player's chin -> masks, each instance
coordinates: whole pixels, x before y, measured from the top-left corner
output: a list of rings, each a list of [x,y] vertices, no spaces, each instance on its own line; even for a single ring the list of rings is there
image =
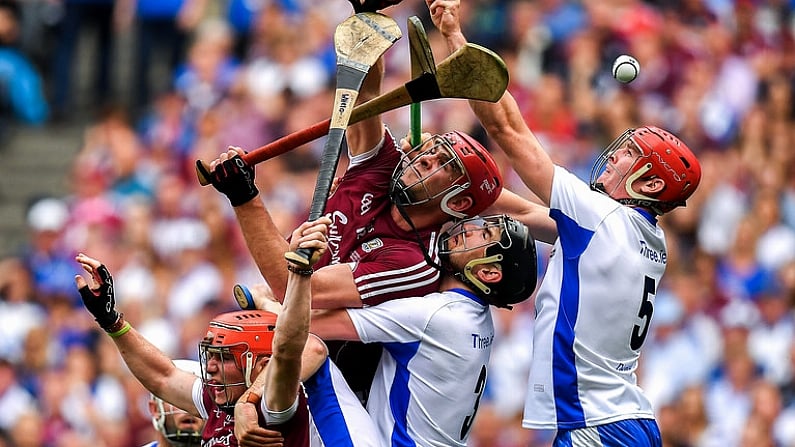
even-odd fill
[[[213,397],[214,402],[218,405],[221,406],[229,404],[234,404],[237,400],[243,393],[244,389],[237,389],[240,387],[230,387],[226,389],[221,387],[216,389]]]

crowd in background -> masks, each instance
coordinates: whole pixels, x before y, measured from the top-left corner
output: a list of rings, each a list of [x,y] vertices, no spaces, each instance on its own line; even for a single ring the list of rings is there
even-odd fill
[[[14,3],[4,0],[0,1],[0,77],[4,113],[44,128],[68,119],[76,65],[78,36],[92,28],[97,38],[91,64],[96,118],[87,128],[69,174],[69,191],[33,202],[27,213],[29,238],[16,255],[0,260],[0,447],[135,447],[153,439],[144,390],[128,373],[112,345],[83,308],[73,283],[78,267],[73,258],[79,250],[104,261],[115,275],[118,306],[127,320],[173,358],[196,358],[198,342],[212,314],[233,309],[232,285],[262,282],[248,253],[227,200],[210,187],[201,187],[195,178],[194,160],[212,160],[229,145],[252,149],[330,116],[335,68],[332,31],[352,10],[345,0],[45,0]],[[465,0],[465,35],[500,54],[509,65],[510,85],[528,123],[556,161],[587,180],[594,157],[625,128],[651,123],[674,132],[688,144],[703,164],[703,181],[688,205],[660,219],[668,238],[667,271],[656,297],[653,320],[636,375],[654,403],[666,447],[795,447],[795,10],[792,0]],[[469,443],[477,447],[539,447],[549,445],[552,434],[520,428],[532,342],[533,304],[529,301],[511,311],[494,310],[498,330],[487,387]],[[285,236],[305,218],[312,194],[322,139],[257,166],[256,179],[263,198]],[[423,105],[423,127],[432,133],[458,129],[478,136],[502,163],[508,188],[527,195],[496,146],[489,142],[464,100],[443,100]],[[387,11],[404,29],[407,16],[420,15],[429,33],[438,63],[447,53],[430,22],[424,0],[406,0]],[[410,79],[408,45],[404,37],[387,54],[386,91]],[[613,58],[626,52],[641,61],[641,75],[631,84],[620,84],[609,75]],[[113,39],[126,25],[134,38],[132,66],[113,64]],[[406,135],[409,123],[408,109],[386,113],[385,120],[396,135]],[[129,85],[111,86],[115,70],[134,74]],[[550,246],[539,245],[541,276]],[[28,77],[20,88],[14,75]]]

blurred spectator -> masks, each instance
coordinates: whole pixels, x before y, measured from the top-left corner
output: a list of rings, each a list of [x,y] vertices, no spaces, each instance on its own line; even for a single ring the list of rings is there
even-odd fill
[[[111,99],[113,73],[111,72],[115,37],[113,30],[113,16],[114,0],[60,0],[62,7],[62,15],[56,29],[56,46],[53,56],[52,65],[53,81],[52,92],[53,112],[57,120],[72,119],[77,104],[74,104],[74,91],[79,91],[80,83],[74,82],[72,77],[79,65],[87,65],[78,49],[82,42],[90,36],[94,39],[95,51],[90,52],[93,66],[92,81],[89,86],[93,106],[101,106]]]
[[[761,375],[758,367],[748,352],[748,343],[749,329],[753,326],[756,316],[753,308],[748,302],[737,301],[732,305],[723,308],[723,356],[716,373],[716,378],[709,383],[705,392],[705,401],[712,441],[725,447],[738,446],[742,431],[752,409],[752,392],[754,383]]]
[[[138,171],[139,164],[143,154],[142,144],[132,125],[125,109],[120,106],[107,104],[100,112],[97,120],[88,125],[84,133],[82,146],[76,157],[80,160],[88,161],[105,175],[109,194],[115,195],[114,200],[124,201],[131,196],[142,195],[151,197],[153,185],[149,184],[146,178],[142,178]]]
[[[44,422],[40,416],[34,411],[28,411],[21,415],[10,431],[10,437],[14,447],[46,447],[43,434]]]
[[[720,284],[724,291],[731,299],[744,300],[749,300],[763,290],[771,279],[772,272],[764,267],[758,260],[756,256],[756,249],[760,228],[756,215],[747,214],[739,223],[736,229],[733,243],[728,252],[719,262],[717,271]]]
[[[40,125],[46,121],[50,113],[48,103],[45,97],[43,81],[36,67],[18,47],[20,11],[16,0],[1,0],[0,5],[0,99],[2,109],[11,111],[13,117],[27,124]]]
[[[205,20],[198,26],[188,49],[186,61],[178,67],[174,77],[174,85],[176,92],[185,98],[186,111],[189,115],[188,119],[192,122],[197,122],[200,116],[225,97],[237,77],[238,63],[232,56],[233,36],[230,26],[223,20],[215,18]]]
[[[293,0],[281,0],[273,2],[242,0],[229,0],[227,4],[226,17],[234,30],[235,36],[234,54],[240,60],[247,60],[251,46],[251,38],[252,32],[259,14],[272,3],[276,5],[287,12],[292,15],[298,14],[300,11],[299,1]]]
[[[46,319],[45,309],[38,303],[34,301],[34,293],[31,275],[24,264],[18,258],[8,258],[0,261],[0,356],[16,363],[21,362],[25,349],[24,345],[30,331],[42,325]]]
[[[780,445],[775,438],[776,426],[782,412],[782,401],[778,388],[770,382],[760,380],[754,384],[752,392],[752,405],[751,412],[745,424],[739,445],[746,447],[775,447]]]
[[[273,116],[268,111],[268,107],[272,107],[274,101],[278,101],[282,95],[286,95],[287,99],[295,99],[299,100],[319,93],[328,87],[331,76],[320,58],[315,54],[310,53],[306,41],[300,37],[303,32],[301,28],[289,26],[284,26],[280,33],[268,40],[266,53],[256,57],[249,63],[245,74],[248,90],[254,99],[254,103],[264,116]]]
[[[27,413],[36,411],[36,402],[31,394],[22,387],[19,384],[14,366],[7,358],[0,357],[0,429],[7,432],[13,428],[20,420]]]
[[[749,352],[755,361],[762,369],[763,377],[773,385],[782,385],[791,374],[789,362],[784,361],[788,356],[795,337],[795,317],[785,291],[776,277],[772,277],[761,291],[754,296],[754,301],[758,310],[759,319],[758,323],[751,327],[749,337]]]
[[[774,190],[761,187],[755,197],[754,205],[750,212],[756,216],[760,234],[756,246],[756,258],[763,267],[771,271],[775,271],[787,263],[795,260],[795,228],[789,226],[781,220],[780,195]]]
[[[115,19],[122,30],[134,25],[135,29],[133,34],[135,43],[132,77],[132,105],[136,116],[144,112],[152,98],[152,92],[164,92],[167,88],[162,79],[170,79],[179,65],[185,59],[185,52],[189,35],[198,25],[205,13],[207,0],[117,0],[116,4]]]
[[[72,258],[73,254],[65,244],[63,238],[70,219],[70,211],[66,203],[63,199],[52,197],[45,197],[35,200],[29,207],[27,213],[27,225],[30,237],[28,246],[23,249],[22,258],[28,271],[32,273],[35,293],[38,299],[45,301],[54,297],[72,296],[74,265]]]
[[[204,306],[221,298],[223,281],[219,271],[207,258],[207,246],[209,242],[209,233],[206,227],[201,221],[186,218],[171,222],[170,228],[159,228],[157,232],[169,240],[168,255],[172,265],[174,280],[167,297],[167,315],[179,323],[193,316]]]

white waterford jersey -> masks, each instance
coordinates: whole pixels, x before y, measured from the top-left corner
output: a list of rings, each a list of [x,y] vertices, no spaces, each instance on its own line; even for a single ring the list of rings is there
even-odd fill
[[[456,289],[423,297],[392,300],[372,307],[347,310],[363,342],[382,342],[385,349],[378,367],[368,400],[368,410],[380,433],[383,446],[465,446],[486,380],[486,371],[494,335],[494,326],[488,305],[467,290]]]
[[[525,428],[572,430],[632,418],[654,418],[652,407],[637,385],[635,371],[638,365],[639,352],[647,336],[654,308],[655,294],[667,262],[667,251],[663,232],[650,214],[621,205],[603,194],[590,190],[588,185],[561,167],[556,167],[553,181],[550,216],[557,222],[559,237],[555,244],[547,271],[537,295],[533,354],[523,421]]]

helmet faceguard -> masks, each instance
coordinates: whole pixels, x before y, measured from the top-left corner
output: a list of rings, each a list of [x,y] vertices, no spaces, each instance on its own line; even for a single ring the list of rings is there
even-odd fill
[[[513,218],[503,215],[475,217],[453,223],[449,228],[443,229],[439,241],[439,253],[443,264],[449,273],[474,289],[477,294],[495,306],[508,308],[530,297],[535,289],[537,281],[537,259],[535,241],[526,226]],[[484,283],[477,276],[474,270],[478,265],[493,264],[499,265],[503,278],[497,283]],[[469,260],[459,271],[451,265],[451,254],[485,248],[484,256]]]
[[[250,387],[253,380],[252,374],[253,368],[259,358],[272,356],[272,343],[277,315],[270,312],[258,310],[243,310],[218,315],[209,324],[206,335],[199,344],[200,363],[205,387],[214,388],[222,387],[226,397],[226,403],[223,407],[233,408],[237,397],[230,391],[231,387],[243,386]],[[223,368],[220,383],[210,379],[210,375],[207,370],[210,359],[214,359],[221,365],[231,360],[242,373],[244,381],[240,382],[229,383]]]
[[[592,189],[605,193],[612,197],[612,191],[606,191],[604,184],[597,181],[610,162],[612,156],[619,150],[630,146],[639,154],[630,168],[623,174],[622,181],[626,192],[629,197],[616,199],[622,204],[647,208],[659,215],[666,213],[680,206],[685,206],[686,199],[690,197],[700,183],[701,169],[698,160],[689,148],[678,138],[665,130],[652,126],[646,126],[636,129],[629,129],[610,144],[595,162],[591,172],[590,185]],[[631,188],[635,180],[658,178],[665,182],[665,186],[661,192],[653,197],[642,194]]]
[[[201,445],[201,434],[204,423],[198,418],[165,402],[161,399],[151,394],[151,400],[154,404],[158,414],[152,416],[152,421],[154,428],[164,436],[171,444],[181,447],[197,447]],[[192,360],[178,359],[173,361],[177,368],[192,373],[197,377],[201,377],[201,367],[198,361]],[[191,427],[185,428],[176,420],[182,417],[191,417]]]
[[[391,184],[391,194],[393,202],[399,206],[423,204],[441,198],[440,207],[446,213],[456,218],[462,218],[476,215],[494,203],[502,190],[502,177],[496,164],[486,149],[473,138],[461,132],[456,131],[440,135],[435,135],[419,144],[404,154],[393,174]],[[470,208],[462,212],[452,210],[449,206],[449,201],[460,194],[470,196],[473,202]],[[428,180],[435,175],[447,175],[450,183],[437,192]],[[427,168],[435,158],[439,164],[432,168]]]

